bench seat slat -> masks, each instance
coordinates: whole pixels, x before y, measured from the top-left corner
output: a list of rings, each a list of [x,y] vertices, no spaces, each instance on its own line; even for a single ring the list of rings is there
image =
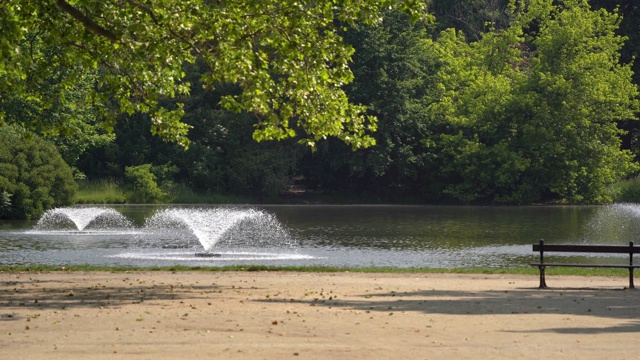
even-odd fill
[[[533,251],[556,252],[565,252],[588,253],[617,253],[628,254],[632,253],[635,254],[640,253],[640,247],[621,246],[611,245],[548,245],[546,244],[541,247],[539,244],[533,244]]]
[[[640,268],[640,265],[635,265],[613,264],[582,264],[560,263],[530,263],[530,266],[547,266],[552,267],[550,266],[561,267],[584,267],[607,268],[622,268],[627,269],[632,268],[637,269],[635,268]]]

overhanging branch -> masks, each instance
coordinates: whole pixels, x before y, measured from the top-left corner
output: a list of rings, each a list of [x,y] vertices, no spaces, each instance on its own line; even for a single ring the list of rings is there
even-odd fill
[[[101,26],[85,15],[80,11],[68,3],[64,0],[57,0],[57,5],[60,9],[68,14],[76,20],[80,22],[85,28],[89,30],[95,34],[106,38],[112,41],[117,41],[118,37],[111,31]]]

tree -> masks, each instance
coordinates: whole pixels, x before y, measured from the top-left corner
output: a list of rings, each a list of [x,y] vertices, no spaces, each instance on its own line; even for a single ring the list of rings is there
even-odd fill
[[[209,67],[202,80],[209,88],[224,83],[238,84],[242,91],[238,94],[224,97],[221,102],[227,109],[255,113],[256,121],[253,137],[258,140],[291,138],[299,134],[302,142],[312,146],[319,140],[334,135],[355,148],[373,145],[373,140],[367,133],[375,128],[375,119],[363,115],[363,107],[350,104],[341,87],[353,79],[348,66],[353,50],[337,35],[336,22],[351,23],[358,21],[370,23],[377,21],[381,10],[390,6],[402,8],[416,18],[422,14],[422,2],[417,0],[387,1],[371,0],[307,1],[292,0],[248,1],[157,0],[152,2],[84,0],[31,1],[27,0],[7,0],[0,5],[0,93],[13,89],[15,96],[45,101],[44,94],[23,84],[30,78],[47,79],[61,65],[72,68],[92,69],[100,74],[94,93],[94,102],[105,105],[101,114],[114,121],[116,113],[147,113],[151,115],[153,133],[186,146],[189,127],[180,120],[185,110],[179,103],[170,108],[161,106],[161,99],[187,94],[189,89],[182,66],[199,58]],[[56,49],[54,57],[33,57],[28,52],[16,51],[30,34],[36,34],[45,47]],[[61,86],[67,86],[75,80],[69,76]]]
[[[431,127],[439,130],[425,142],[439,158],[440,178],[444,186],[444,193],[463,202],[484,201],[527,203],[538,201],[555,201],[577,203],[598,203],[610,200],[604,193],[605,187],[636,169],[629,152],[620,150],[620,132],[615,120],[632,118],[638,107],[638,89],[632,82],[631,65],[618,62],[624,38],[615,33],[620,20],[618,15],[604,10],[591,11],[587,0],[565,0],[560,5],[550,0],[537,0],[525,2],[510,2],[516,20],[508,29],[489,32],[477,43],[468,43],[461,34],[453,30],[445,31],[432,46],[442,63],[430,97]]]
[[[513,19],[506,10],[509,0],[459,0],[455,1],[445,0],[430,0],[429,9],[434,15],[437,20],[438,29],[442,30],[450,28],[454,28],[462,32],[467,40],[472,41],[477,41],[481,39],[484,34],[492,29],[503,29],[509,26]]]
[[[185,66],[186,79],[192,84],[190,96],[179,99],[185,104],[184,123],[194,127],[189,136],[191,143],[186,150],[175,144],[166,142],[150,134],[148,130],[150,121],[147,117],[139,115],[123,116],[114,127],[115,141],[107,146],[84,152],[78,166],[92,179],[104,177],[123,179],[124,167],[153,163],[151,171],[157,176],[160,187],[167,192],[162,178],[156,170],[169,162],[178,169],[171,180],[199,192],[255,196],[259,198],[272,198],[285,189],[296,163],[297,155],[304,147],[291,140],[275,142],[254,142],[252,138],[254,117],[247,113],[234,114],[219,105],[220,98],[226,94],[238,93],[237,85],[219,86],[216,90],[204,89],[200,81],[202,74],[206,72],[206,65],[199,60],[196,64]]]
[[[378,130],[373,136],[376,142],[376,146],[351,152],[342,144],[337,141],[325,142],[301,164],[306,177],[314,179],[325,188],[383,194],[392,188],[401,189],[413,188],[420,182],[420,170],[424,165],[424,145],[420,142],[428,130],[423,126],[424,112],[423,99],[434,72],[431,67],[434,62],[426,45],[430,35],[427,27],[431,24],[423,22],[412,22],[409,16],[399,11],[384,11],[382,20],[373,25],[359,24],[350,27],[344,34],[344,39],[356,49],[351,67],[355,80],[345,88],[352,102],[366,105],[368,113],[378,118]]]
[[[622,16],[617,33],[628,38],[621,50],[621,61],[627,63],[632,62],[633,78],[635,84],[640,84],[640,61],[634,61],[640,54],[640,22],[640,2],[633,0],[589,0],[590,3],[594,9],[604,8],[611,12],[617,11]],[[623,141],[623,148],[629,149],[634,153],[636,162],[640,160],[640,122],[636,121],[638,116],[634,117],[636,118],[620,121],[620,127],[626,130],[627,134],[622,137]]]
[[[39,217],[47,208],[71,204],[77,186],[73,178],[71,169],[63,160],[54,145],[32,134],[29,134],[11,127],[0,127],[0,193],[2,193],[2,205],[0,205],[0,217],[5,218],[33,219]]]
[[[0,87],[0,118],[7,124],[18,124],[56,144],[66,163],[73,166],[83,152],[92,147],[103,146],[113,140],[113,136],[107,133],[97,120],[100,105],[92,101],[91,94],[97,80],[96,72],[71,64],[60,61],[61,46],[45,44],[41,36],[34,33],[26,33],[24,38],[14,50],[30,58],[30,68],[21,81],[12,83],[10,87]],[[0,76],[0,83],[8,78]]]
[[[152,164],[143,164],[143,165],[127,167],[125,169],[125,175],[129,182],[132,190],[131,198],[134,202],[143,203],[153,203],[159,201],[167,196],[158,185],[156,181],[156,177],[152,172]]]
[[[640,25],[640,3],[634,0],[590,0],[589,2],[594,10],[605,9],[611,12],[616,12],[621,15],[621,19],[617,33],[628,38],[621,50],[621,59],[626,63],[631,62],[640,55],[640,33],[638,29]],[[640,84],[640,62],[633,62],[634,78],[634,83]]]

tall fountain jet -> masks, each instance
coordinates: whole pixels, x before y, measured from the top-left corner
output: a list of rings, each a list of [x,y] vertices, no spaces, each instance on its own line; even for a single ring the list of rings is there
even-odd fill
[[[147,229],[164,229],[168,231],[179,229],[187,229],[196,237],[203,248],[204,252],[195,254],[202,257],[217,257],[221,255],[214,252],[215,246],[221,243],[235,247],[249,247],[279,245],[292,245],[292,239],[286,230],[273,215],[260,210],[250,209],[232,209],[226,208],[204,209],[190,209],[173,208],[160,211],[146,221]]]

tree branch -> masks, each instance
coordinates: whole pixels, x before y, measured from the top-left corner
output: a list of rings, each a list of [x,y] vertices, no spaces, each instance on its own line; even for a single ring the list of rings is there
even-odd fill
[[[154,23],[158,24],[158,21],[152,9],[148,6],[137,2],[133,0],[127,0],[127,4],[128,3],[133,6],[144,12],[150,16]]]
[[[117,41],[118,37],[111,31],[101,26],[85,15],[77,9],[68,3],[64,0],[57,0],[57,5],[60,9],[68,14],[76,20],[80,22],[85,28],[89,30],[95,34],[106,38],[112,41]]]
[[[153,23],[159,26],[162,26],[159,21],[151,7],[140,3],[134,0],[126,0],[127,3],[136,8],[147,14],[152,19]],[[172,29],[170,25],[166,27],[170,34],[180,41],[186,44],[197,53],[201,53],[201,50],[187,38],[181,35]]]

